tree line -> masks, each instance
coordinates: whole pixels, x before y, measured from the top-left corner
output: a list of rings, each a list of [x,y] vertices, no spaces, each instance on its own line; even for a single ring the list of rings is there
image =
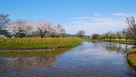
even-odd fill
[[[127,39],[125,40],[128,41],[128,39],[132,41],[136,44],[136,26],[135,17],[133,16],[129,17],[126,17],[126,22],[128,26],[124,29],[120,31],[116,31],[116,32],[111,31],[101,34],[96,34],[98,33],[92,34],[91,38],[94,39],[107,40],[111,41],[113,39],[114,41],[117,37],[119,40],[119,41],[123,38]]]
[[[66,33],[64,26],[63,26],[60,24],[57,25],[57,26],[45,20],[43,21],[39,21],[36,23],[35,23],[28,21],[18,20],[13,22],[12,23],[8,17],[10,16],[5,14],[0,14],[0,30],[6,30],[9,34],[14,36],[14,35],[19,37],[22,38],[26,36],[27,35],[35,35],[33,34],[38,35],[42,36],[41,37],[41,38],[48,37],[64,37]],[[83,37],[85,33],[85,31],[81,30],[77,32],[76,37]],[[4,35],[0,35],[0,38],[4,37]]]
[[[18,20],[14,22],[7,25],[7,31],[12,35],[17,35],[21,38],[22,38],[27,35],[35,34],[39,34],[41,37],[41,38],[49,36],[54,37],[58,37],[62,36],[62,38],[65,33],[66,33],[64,27],[60,24],[59,24],[56,26],[50,23],[51,22],[43,21],[39,21],[36,23],[35,23],[28,21],[24,21]]]

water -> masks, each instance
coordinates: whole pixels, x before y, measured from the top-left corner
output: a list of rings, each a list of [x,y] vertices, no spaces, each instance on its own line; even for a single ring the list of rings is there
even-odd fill
[[[83,42],[81,45],[74,48],[70,48],[51,50],[45,50],[19,51],[1,51],[0,56],[0,76],[9,76],[26,77],[30,76],[47,77],[135,77],[136,75],[136,70],[128,64],[127,60],[126,59],[126,52],[127,48],[126,49],[126,45],[113,43],[103,42],[90,42],[86,41],[88,42]],[[132,47],[133,46],[129,45],[127,47]],[[10,52],[10,54],[6,54],[9,53]]]

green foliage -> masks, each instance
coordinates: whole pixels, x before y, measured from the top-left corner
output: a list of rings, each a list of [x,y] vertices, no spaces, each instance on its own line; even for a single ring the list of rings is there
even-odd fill
[[[0,49],[35,49],[39,48],[37,49],[42,48],[46,48],[44,49],[49,48],[58,48],[67,47],[71,46],[78,45],[81,43],[81,39],[79,38],[8,38],[6,39],[0,39]]]
[[[4,35],[9,38],[10,37],[12,36],[10,35],[9,34],[6,30],[0,30],[0,35]]]

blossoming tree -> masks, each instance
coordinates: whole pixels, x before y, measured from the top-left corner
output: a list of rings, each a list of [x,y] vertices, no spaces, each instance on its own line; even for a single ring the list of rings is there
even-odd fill
[[[33,30],[33,26],[34,24],[33,23],[28,21],[23,21],[19,20],[17,21],[7,25],[7,29],[8,27],[7,31],[12,35],[17,35],[21,38],[22,38],[27,35],[32,34]]]

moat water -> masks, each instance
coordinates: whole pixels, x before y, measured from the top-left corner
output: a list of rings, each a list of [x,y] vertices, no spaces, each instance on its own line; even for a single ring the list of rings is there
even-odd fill
[[[5,54],[0,55],[0,76],[5,77],[7,76],[12,77],[28,77],[32,76],[43,77],[135,77],[136,75],[136,70],[132,67],[129,64],[126,59],[126,55],[127,49],[128,47],[132,47],[132,45],[127,45],[114,43],[102,42],[97,42],[85,41],[81,43],[83,44],[73,48],[69,48],[50,50],[36,50],[36,52],[43,51],[39,53],[32,53],[34,54],[29,53],[25,53],[31,51],[30,52],[34,51],[35,52],[34,50],[30,51],[16,51],[17,52],[23,52],[28,55],[27,56],[23,54],[19,53],[14,56]],[[9,51],[0,51],[3,52],[11,52]]]

